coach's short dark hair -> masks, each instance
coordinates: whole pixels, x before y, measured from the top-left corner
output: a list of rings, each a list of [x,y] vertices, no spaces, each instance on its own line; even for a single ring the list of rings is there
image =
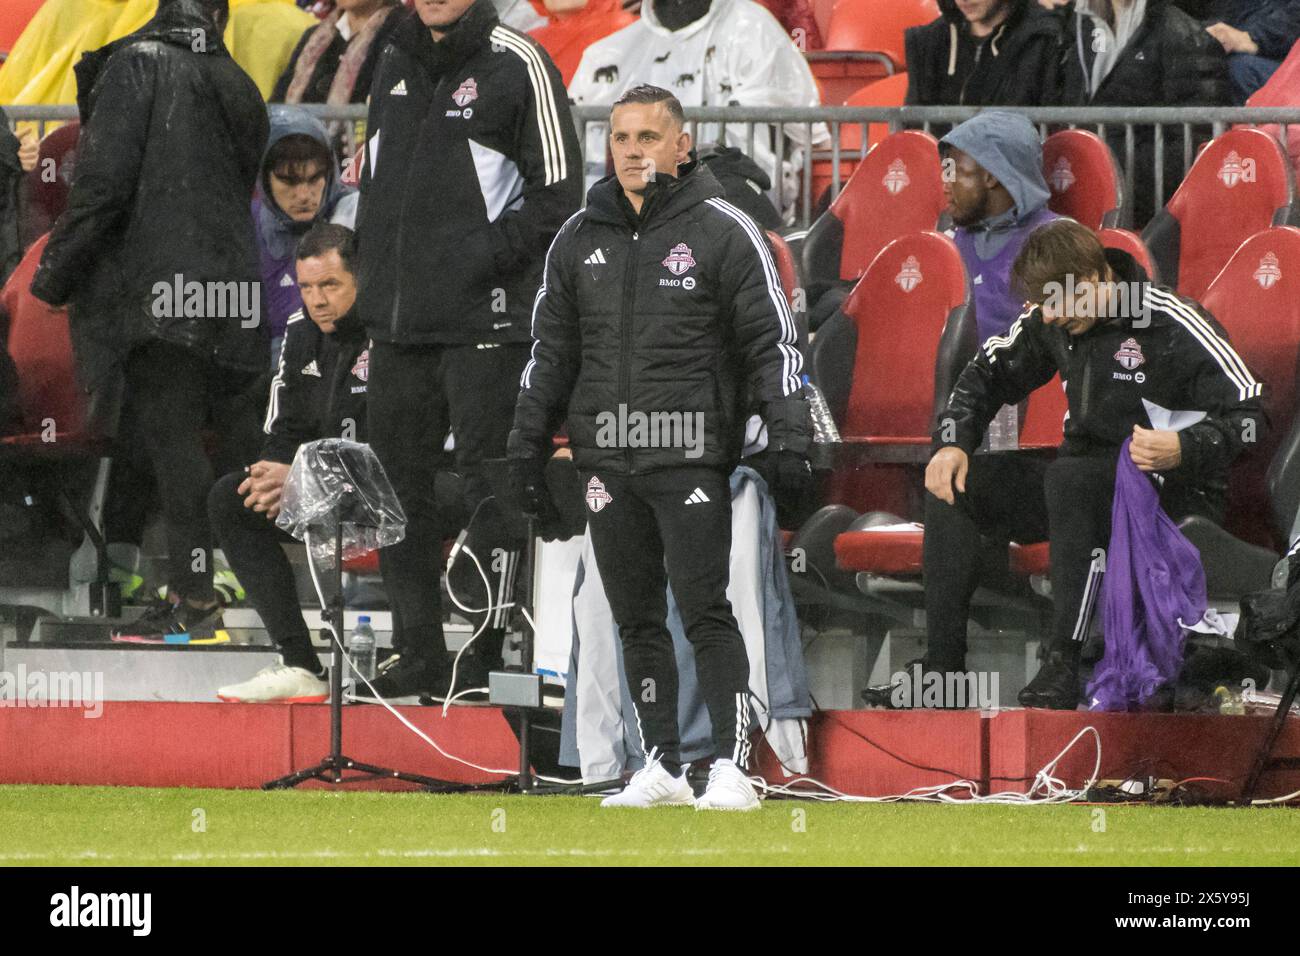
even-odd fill
[[[354,261],[356,254],[356,240],[354,231],[340,224],[326,223],[318,223],[309,230],[298,243],[296,254],[298,260],[320,257],[332,250],[337,251],[347,272],[355,274]]]
[[[1040,304],[1049,297],[1048,289],[1055,285],[1065,288],[1067,275],[1074,275],[1076,282],[1093,277],[1104,278],[1108,268],[1103,244],[1092,230],[1073,219],[1061,218],[1035,229],[1026,240],[1012,267],[1011,284],[1013,292],[1027,302]]]
[[[632,103],[647,104],[664,103],[667,110],[679,126],[685,126],[684,112],[681,104],[674,94],[663,88],[647,84],[641,84],[628,89],[616,100],[611,108],[611,116],[614,108]]]

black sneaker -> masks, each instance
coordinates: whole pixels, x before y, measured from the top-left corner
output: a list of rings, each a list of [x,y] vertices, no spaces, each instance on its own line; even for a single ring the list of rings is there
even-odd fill
[[[946,700],[947,673],[964,671],[962,667],[940,668],[928,663],[923,659],[917,659],[907,663],[901,672],[894,675],[890,683],[870,686],[861,692],[861,697],[868,706],[894,710],[929,709],[965,709],[965,703],[959,708],[954,701]]]
[[[1018,694],[1019,703],[1024,707],[1060,710],[1076,710],[1080,700],[1078,662],[1062,651],[1051,651],[1035,678]]]
[[[371,683],[375,694],[385,699],[422,695],[441,696],[445,694],[450,680],[450,669],[448,665],[439,666],[421,657],[403,654],[390,666],[383,669]]]
[[[136,620],[112,629],[112,639],[116,641],[147,643],[213,643],[229,639],[224,630],[222,606],[219,602],[208,608],[196,608],[184,601],[177,603],[164,599],[156,602]]]

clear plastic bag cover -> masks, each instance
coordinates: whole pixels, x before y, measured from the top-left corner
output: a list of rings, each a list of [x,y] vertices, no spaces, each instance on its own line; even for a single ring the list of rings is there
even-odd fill
[[[283,489],[277,525],[308,545],[310,558],[321,568],[333,568],[337,534],[341,521],[343,557],[347,560],[400,541],[404,537],[406,517],[380,462],[368,445],[339,439],[323,439],[303,444],[298,450]]]

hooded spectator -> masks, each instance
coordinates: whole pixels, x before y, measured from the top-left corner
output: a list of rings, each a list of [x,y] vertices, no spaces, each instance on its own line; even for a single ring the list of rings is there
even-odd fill
[[[637,18],[621,9],[619,0],[532,0],[532,5],[539,14],[549,16],[549,24],[530,31],[530,35],[545,48],[560,71],[565,85],[569,84],[587,47],[633,23]]]
[[[396,0],[339,0],[336,7],[322,22],[307,29],[303,34],[269,98],[271,102],[343,105],[366,102],[378,57],[403,12]]]
[[[979,342],[1005,334],[1023,309],[1023,300],[1011,291],[1011,268],[1023,244],[1035,229],[1059,217],[1046,207],[1050,194],[1042,172],[1042,150],[1037,128],[1020,114],[1004,111],[989,111],[978,115],[953,129],[940,143],[946,159],[952,162],[953,175],[943,178],[948,209],[956,228],[955,240],[972,283]]]
[[[1060,105],[1134,108],[1216,106],[1229,104],[1226,59],[1222,47],[1191,17],[1166,0],[1078,0],[1070,18],[1059,93]],[[1164,197],[1154,198],[1154,134],[1151,126],[1137,127],[1132,168],[1134,223],[1140,229],[1171,194],[1184,175],[1182,124],[1164,127]],[[1127,162],[1124,125],[1110,124],[1106,137],[1122,163]]]
[[[250,460],[257,447],[257,418],[239,407],[245,391],[266,368],[267,335],[261,323],[257,245],[249,208],[267,135],[266,109],[254,83],[230,56],[221,38],[228,14],[227,0],[161,0],[157,15],[140,30],[82,58],[77,67],[81,132],[76,176],[66,210],[54,227],[30,290],[55,307],[69,302],[72,338],[80,385],[97,392],[123,381],[125,401],[161,489],[167,535],[169,600],[147,613],[120,637],[157,637],[174,632],[209,638],[222,624],[212,582],[211,538],[204,502],[213,479],[202,430],[212,422],[222,452],[227,461]]]
[[[274,106],[270,110],[270,134],[261,167],[258,193],[251,206],[257,229],[264,308],[263,315],[271,337],[271,365],[276,365],[288,318],[303,308],[295,271],[295,251],[300,240],[316,223],[327,222],[353,227],[359,198],[355,190],[342,184],[330,148],[325,126],[300,107]]]
[[[1300,0],[1228,0],[1216,5],[1211,16],[1206,22],[1207,32],[1222,45],[1228,56],[1228,66],[1235,102],[1243,105],[1247,98],[1264,84],[1286,57],[1300,36]]]
[[[909,83],[906,101],[908,105],[989,105],[1022,106],[1042,105],[1054,87],[1056,66],[1059,58],[1060,16],[1042,8],[1031,0],[938,0],[942,16],[927,25],[908,29],[904,34]]]

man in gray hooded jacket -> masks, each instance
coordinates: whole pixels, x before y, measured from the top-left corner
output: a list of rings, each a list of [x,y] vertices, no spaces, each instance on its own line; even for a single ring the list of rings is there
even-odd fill
[[[1023,302],[1010,290],[1010,269],[1026,239],[1037,228],[1059,217],[1046,207],[1050,194],[1042,172],[1042,148],[1036,128],[1023,115],[1006,111],[983,112],[950,131],[940,142],[944,155],[944,190],[948,203],[947,210],[956,228],[954,237],[972,285],[979,342],[1005,334],[1022,310]]]

